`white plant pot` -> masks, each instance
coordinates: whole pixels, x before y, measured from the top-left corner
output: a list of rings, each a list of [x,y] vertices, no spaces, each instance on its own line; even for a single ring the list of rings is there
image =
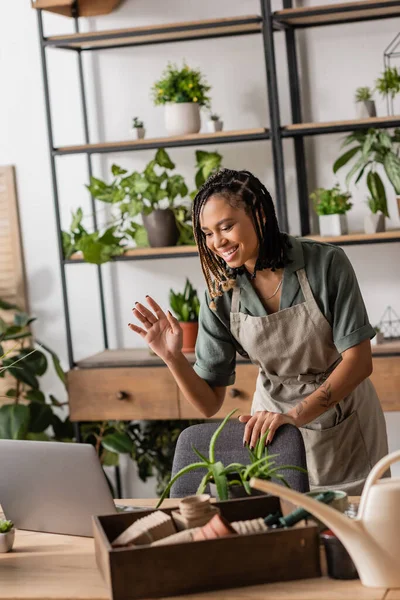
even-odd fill
[[[146,130],[144,127],[140,128],[139,127],[136,127],[132,128],[132,135],[134,139],[143,139],[145,136]]]
[[[362,119],[370,118],[372,117],[376,117],[376,106],[374,100],[367,100],[365,101],[357,102],[356,105],[357,118]]]
[[[168,103],[165,107],[165,126],[169,136],[176,136],[197,133],[199,132],[201,127],[200,110],[199,104],[195,103]]]
[[[371,339],[371,345],[378,345],[383,343],[384,341],[384,336],[383,332],[376,332],[376,333],[375,337]]]
[[[223,121],[219,120],[215,121],[216,120],[210,120],[206,122],[207,131],[212,133],[214,132],[218,132],[223,130]]]
[[[400,195],[396,196],[396,198],[398,210],[399,218],[400,216],[400,196],[398,196]]]
[[[14,542],[15,534],[15,530],[14,528],[9,531],[10,532],[4,533],[0,533],[0,553],[4,553],[8,552],[12,549]]]
[[[385,231],[385,215],[381,212],[376,213],[370,213],[364,216],[364,230],[366,234],[372,234]]]
[[[348,233],[347,217],[345,214],[333,214],[331,215],[325,215],[319,216],[319,220],[320,236],[337,236],[344,235]]]

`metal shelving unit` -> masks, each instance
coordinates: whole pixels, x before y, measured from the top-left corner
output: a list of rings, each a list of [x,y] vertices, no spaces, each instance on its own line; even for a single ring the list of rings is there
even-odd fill
[[[85,262],[78,256],[64,261],[62,245],[56,160],[64,155],[86,154],[88,175],[92,176],[92,154],[140,151],[163,147],[167,148],[260,141],[271,141],[273,155],[277,213],[281,228],[288,231],[284,168],[283,139],[292,138],[294,144],[301,226],[301,235],[310,235],[310,224],[304,137],[308,136],[351,131],[373,127],[388,127],[400,126],[400,118],[393,117],[316,123],[302,123],[299,74],[296,51],[296,29],[390,18],[400,15],[400,0],[368,0],[293,9],[292,0],[283,0],[283,10],[272,12],[270,0],[260,0],[260,15],[198,21],[165,25],[86,33],[79,32],[79,0],[65,0],[64,12],[73,18],[75,32],[71,34],[46,37],[44,33],[42,11],[46,9],[46,0],[36,2],[38,21],[50,158],[57,229],[63,298],[66,323],[68,357],[70,369],[75,366],[73,351],[65,268],[69,265]],[[135,141],[92,143],[90,137],[84,75],[82,60],[82,52],[148,45],[254,34],[262,35],[269,106],[270,127],[239,131],[227,131],[214,134],[200,134],[178,137],[148,139]],[[54,145],[46,51],[58,48],[74,51],[78,58],[79,84],[84,126],[85,144],[61,147]],[[285,36],[289,76],[292,124],[281,125],[276,69],[274,35],[283,32]],[[196,256],[198,251],[192,247],[141,249],[129,251],[113,261]],[[400,231],[368,236],[357,234],[328,240],[341,245],[400,242]],[[108,340],[102,272],[100,265],[97,269],[99,288],[104,349],[108,349]],[[95,203],[92,197],[93,225],[97,229]],[[48,2],[49,7],[55,2]]]

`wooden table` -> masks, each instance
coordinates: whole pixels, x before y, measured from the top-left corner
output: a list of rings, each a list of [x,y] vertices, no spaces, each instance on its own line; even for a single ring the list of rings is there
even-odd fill
[[[70,536],[21,531],[17,531],[14,550],[7,554],[0,554],[0,600],[104,600],[109,598],[108,591],[95,564],[94,547],[93,539]],[[324,577],[320,578],[253,586],[177,597],[184,600],[271,600],[400,600],[400,590],[373,589],[363,587],[358,580],[346,581],[333,580]],[[122,500],[124,504],[143,505],[154,505],[156,500]],[[173,499],[165,501],[165,506],[176,505],[177,500]]]

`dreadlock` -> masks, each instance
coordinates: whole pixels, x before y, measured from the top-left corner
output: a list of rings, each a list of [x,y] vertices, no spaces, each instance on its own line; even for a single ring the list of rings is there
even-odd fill
[[[214,299],[233,287],[236,283],[236,277],[240,269],[232,269],[228,267],[224,260],[209,249],[206,244],[206,239],[200,227],[200,217],[202,209],[209,198],[214,195],[223,196],[233,207],[243,207],[248,215],[252,218],[259,244],[259,251],[254,270],[251,277],[255,279],[257,271],[269,268],[273,270],[281,268],[288,264],[287,249],[290,245],[285,235],[280,232],[271,195],[262,183],[252,174],[246,170],[238,171],[227,169],[222,169],[210,177],[199,190],[193,202],[192,215],[194,235],[198,248],[202,269],[210,296],[212,301],[210,305],[212,309],[216,308]]]

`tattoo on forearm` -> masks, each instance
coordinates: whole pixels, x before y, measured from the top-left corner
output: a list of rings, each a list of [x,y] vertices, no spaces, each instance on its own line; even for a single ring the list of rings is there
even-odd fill
[[[305,406],[307,403],[307,401],[305,400],[303,400],[299,402],[300,403],[295,406],[296,416],[299,416],[304,410]]]
[[[320,405],[325,408],[330,408],[333,404],[334,406],[335,402],[332,398],[332,394],[331,385],[330,383],[326,381],[321,385],[319,389],[320,395],[319,394]]]

